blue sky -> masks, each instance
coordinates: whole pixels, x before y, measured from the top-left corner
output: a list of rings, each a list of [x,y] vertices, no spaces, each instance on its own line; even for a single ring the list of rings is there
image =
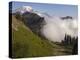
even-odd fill
[[[30,6],[34,9],[32,10],[36,10],[42,12],[47,12],[49,14],[57,16],[68,16],[77,17],[78,15],[78,6],[76,5],[70,5],[56,4],[45,4],[41,3],[43,4],[39,3],[35,3],[25,2],[13,2],[12,7],[12,9],[13,11],[18,8],[24,6]]]

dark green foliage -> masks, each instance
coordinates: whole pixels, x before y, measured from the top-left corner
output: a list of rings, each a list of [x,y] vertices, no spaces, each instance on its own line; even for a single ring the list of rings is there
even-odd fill
[[[72,50],[72,54],[74,55],[78,54],[78,37],[77,37]]]
[[[62,41],[62,44],[68,47],[71,47],[72,51],[72,53],[73,55],[78,54],[78,37],[72,37],[68,35],[65,35],[64,41]]]

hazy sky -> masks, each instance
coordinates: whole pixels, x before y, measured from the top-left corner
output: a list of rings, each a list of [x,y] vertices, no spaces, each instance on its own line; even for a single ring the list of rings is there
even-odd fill
[[[13,11],[18,8],[24,6],[30,6],[34,9],[32,10],[36,10],[42,12],[47,12],[49,14],[57,16],[68,16],[66,15],[76,17],[78,16],[78,6],[76,5],[70,5],[56,4],[45,4],[37,3],[23,2],[13,2],[12,9]]]

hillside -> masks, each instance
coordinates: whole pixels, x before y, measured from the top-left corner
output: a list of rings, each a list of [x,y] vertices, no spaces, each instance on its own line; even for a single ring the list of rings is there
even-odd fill
[[[66,48],[63,46],[59,45],[55,43],[53,43],[49,41],[44,39],[33,33],[31,29],[29,29],[29,27],[22,22],[16,19],[15,16],[12,16],[12,57],[15,58],[31,57],[35,57],[48,56],[64,55],[71,54],[71,48]]]

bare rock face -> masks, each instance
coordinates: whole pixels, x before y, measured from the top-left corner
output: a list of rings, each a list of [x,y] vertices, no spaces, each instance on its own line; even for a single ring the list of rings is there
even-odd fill
[[[28,12],[25,13],[22,15],[24,24],[28,26],[32,31],[38,34],[40,34],[40,30],[43,26],[45,23],[44,18],[39,16],[40,15],[38,15],[34,13],[26,13]]]
[[[69,19],[74,19],[70,16],[65,16],[67,17],[61,17],[62,20]]]

